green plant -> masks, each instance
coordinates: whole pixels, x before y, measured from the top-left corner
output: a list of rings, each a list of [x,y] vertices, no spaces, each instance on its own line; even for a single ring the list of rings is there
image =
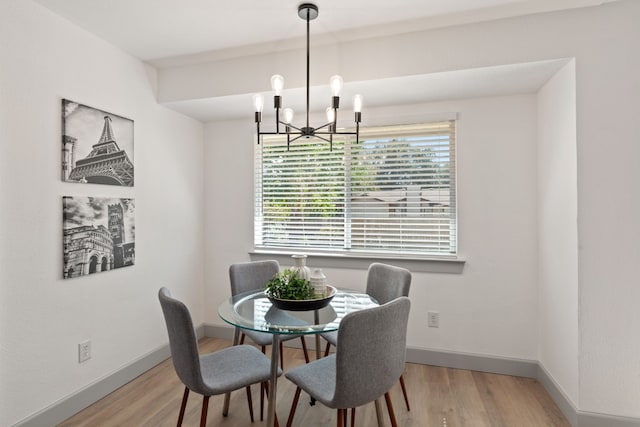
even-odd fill
[[[285,269],[272,277],[266,285],[266,292],[270,297],[289,300],[305,300],[317,298],[313,288],[308,280],[299,277],[295,271],[290,269]]]

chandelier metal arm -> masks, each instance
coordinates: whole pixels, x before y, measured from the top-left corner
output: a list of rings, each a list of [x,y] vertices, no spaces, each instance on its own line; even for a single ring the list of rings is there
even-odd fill
[[[323,131],[321,132],[314,132],[312,136],[323,135],[357,135],[360,133],[356,131],[339,131],[337,132]],[[266,132],[262,131],[264,132],[260,132],[260,135],[297,135],[296,139],[302,136],[309,136],[308,134],[302,131],[290,132]],[[290,141],[293,142],[293,140]]]
[[[358,133],[356,132],[341,131],[339,132],[330,132],[326,131],[324,132],[320,132],[314,133],[314,136],[321,135],[355,135]]]
[[[293,142],[305,136],[303,133],[293,133],[288,135],[289,138],[289,135],[299,135],[294,138],[289,140],[288,139],[288,143]]]
[[[325,128],[329,128],[328,133],[335,133],[330,127],[335,124],[333,121],[331,122],[329,122],[321,126],[320,126],[314,130],[314,134],[318,131]]]
[[[288,123],[281,121],[278,123],[285,125],[285,127],[286,131],[283,133],[289,134],[293,132],[290,132],[290,128],[292,128],[299,132],[299,133],[303,133],[303,132],[302,128],[297,127],[289,123]],[[281,132],[276,132],[277,134],[281,134]]]

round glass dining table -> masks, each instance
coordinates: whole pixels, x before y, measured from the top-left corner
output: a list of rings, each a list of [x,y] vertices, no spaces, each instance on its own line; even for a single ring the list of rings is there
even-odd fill
[[[282,310],[274,306],[263,291],[253,291],[233,296],[219,306],[218,313],[222,320],[235,327],[233,345],[238,344],[240,329],[252,330],[272,334],[271,365],[271,375],[268,401],[267,426],[273,426],[275,422],[275,403],[279,354],[279,345],[280,335],[289,334],[302,334],[315,335],[316,358],[320,358],[320,333],[326,332],[337,331],[341,320],[349,313],[379,305],[376,301],[368,295],[357,291],[338,289],[335,295],[328,305],[317,310],[299,311],[292,311]],[[228,413],[229,395],[226,394],[223,412]]]

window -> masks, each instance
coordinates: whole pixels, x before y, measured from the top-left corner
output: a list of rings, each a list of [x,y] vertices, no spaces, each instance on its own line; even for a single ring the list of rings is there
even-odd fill
[[[342,253],[404,255],[456,255],[455,120],[435,123],[371,128],[361,130],[359,143],[349,139],[334,140],[332,152],[327,142],[313,138],[306,141],[298,140],[287,150],[286,137],[280,135],[264,139],[255,149],[255,203],[254,232],[256,249],[308,250]]]

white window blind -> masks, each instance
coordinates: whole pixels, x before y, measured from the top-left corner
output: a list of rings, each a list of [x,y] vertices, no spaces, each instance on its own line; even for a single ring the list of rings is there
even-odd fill
[[[456,253],[455,135],[455,120],[434,123],[361,129],[359,145],[353,140],[334,140],[333,151],[329,151],[329,143],[315,139],[295,141],[287,152],[286,137],[265,138],[255,151],[255,247],[265,249],[320,250],[374,254],[452,255]]]

